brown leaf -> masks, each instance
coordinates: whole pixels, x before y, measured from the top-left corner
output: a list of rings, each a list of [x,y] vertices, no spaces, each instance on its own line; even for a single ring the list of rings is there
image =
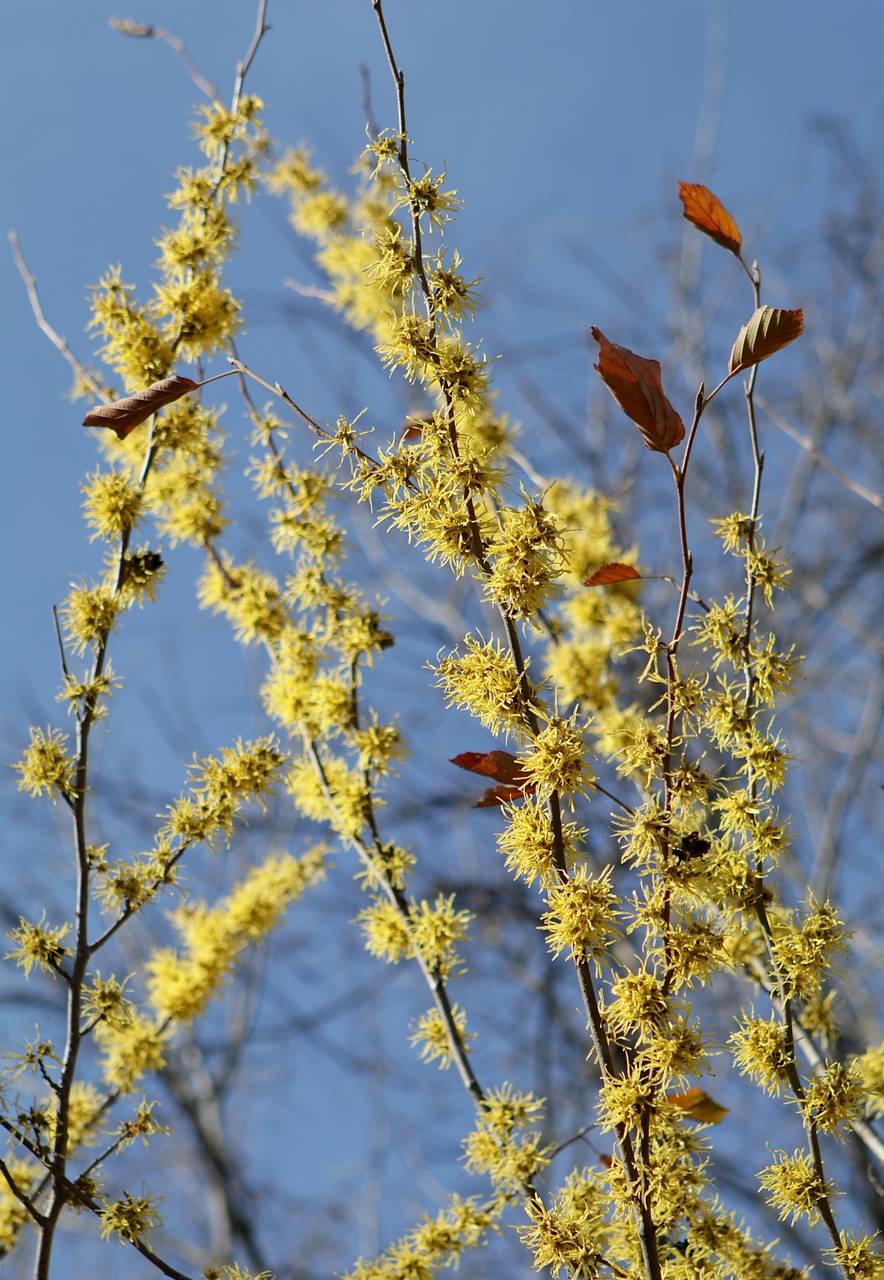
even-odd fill
[[[527,783],[521,786],[513,786],[500,783],[487,789],[473,806],[474,808],[497,807],[531,794],[535,791],[536,785]]]
[[[663,392],[660,365],[658,361],[641,357],[626,348],[609,342],[600,330],[593,326],[591,335],[599,343],[600,351],[596,369],[623,410],[638,426],[648,448],[655,451],[668,452],[684,438],[685,430],[682,420]]]
[[[674,1104],[690,1118],[700,1123],[718,1124],[729,1112],[729,1108],[724,1107],[716,1102],[703,1090],[698,1087],[692,1087],[683,1093],[666,1095],[668,1101]]]
[[[700,184],[679,182],[679,195],[684,207],[683,216],[700,230],[719,244],[736,255],[740,254],[742,242],[741,233],[737,224],[731,215],[721,202],[708,188]]]
[[[772,355],[799,337],[804,332],[803,313],[802,309],[786,310],[762,306],[755,311],[750,319],[741,329],[734,344],[729,361],[729,373],[735,374],[756,364]]]
[[[408,442],[421,439],[426,426],[433,423],[434,415],[431,411],[409,416],[403,424],[401,438],[403,442]]]
[[[104,405],[96,406],[88,412],[83,420],[83,425],[105,427],[115,432],[118,439],[122,440],[156,411],[198,388],[200,384],[184,376],[172,375],[134,394]]]
[[[487,753],[473,752],[463,752],[451,759],[452,763],[465,770],[495,779],[498,784],[485,791],[473,807],[478,808],[499,806],[532,793],[536,784],[530,783],[518,758],[506,751],[495,750]]]
[[[612,562],[602,566],[583,582],[585,586],[592,586],[611,585],[617,583],[641,578],[641,574],[632,566],[619,562]]]
[[[506,751],[495,750],[487,753],[471,752],[464,752],[452,758],[450,762],[465,770],[495,779],[500,782],[518,785],[526,779],[518,758]]]

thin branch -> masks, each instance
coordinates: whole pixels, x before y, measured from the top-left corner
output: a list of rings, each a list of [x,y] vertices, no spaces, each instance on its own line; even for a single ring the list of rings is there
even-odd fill
[[[821,1075],[827,1069],[824,1057],[812,1035],[802,1022],[800,1016],[793,1012],[794,1043],[806,1059],[814,1075]],[[859,1140],[884,1169],[884,1143],[871,1122],[860,1119],[854,1119],[847,1122],[849,1127]],[[751,976],[775,1002],[779,1000],[778,990],[770,974],[762,964],[753,964],[747,969]]]
[[[816,1123],[804,1110],[805,1092],[795,1052],[795,1010],[775,950],[773,933],[763,893],[763,869],[761,856],[757,854],[755,867],[756,897],[756,915],[762,930],[772,974],[772,996],[780,1008],[788,1058],[786,1073],[792,1093],[802,1112],[809,1153],[821,1188],[828,1187]],[[744,711],[751,721],[756,715],[755,678],[751,647],[758,583],[752,569],[752,557],[755,552],[765,455],[760,448],[755,407],[755,392],[759,366],[756,362],[744,385],[748,429],[753,460],[753,484],[745,555],[746,563],[746,592],[745,623],[741,644],[745,678]],[[841,1234],[836,1222],[828,1192],[822,1189],[815,1203],[835,1249],[841,1248]],[[761,275],[758,263],[754,261],[750,269],[739,254],[740,261],[751,285],[755,310],[762,306]],[[753,803],[758,794],[758,779],[752,774],[749,788]]]
[[[251,379],[274,395],[289,407],[316,436],[327,444],[334,445],[338,443],[336,436],[321,425],[302,408],[293,399],[279,382],[272,383],[255,372],[234,356],[228,356],[228,361],[241,376]],[[375,470],[378,466],[377,460],[354,444],[349,450],[364,463]]]
[[[756,401],[777,428],[792,439],[820,465],[849,490],[884,514],[884,496],[851,479],[825,456],[808,437],[799,431],[784,418],[782,414],[767,402],[764,398],[759,396]]]
[[[91,952],[89,942],[90,872],[91,868],[86,827],[90,734],[97,716],[100,678],[104,672],[110,635],[109,629],[97,643],[89,689],[84,698],[77,724],[77,741],[73,791],[73,839],[77,871],[75,919],[75,945],[68,990],[66,1042],[58,1091],[57,1116],[52,1156],[52,1196],[39,1239],[34,1280],[49,1280],[51,1257],[56,1228],[67,1198],[67,1168],[71,1098],[83,1034],[81,1019],[83,986]],[[116,567],[114,595],[118,599],[122,588],[132,525],[126,525],[121,533]],[[153,442],[154,416],[139,480],[139,492],[143,491],[158,448]]]
[[[46,1218],[37,1208],[33,1201],[17,1183],[5,1161],[0,1156],[0,1172],[11,1193],[23,1206],[31,1218],[42,1228],[45,1224]]]
[[[90,958],[105,946],[125,923],[144,906],[149,899],[168,881],[165,875],[156,877],[150,885],[146,887],[145,892],[147,896],[137,903],[131,903],[126,906],[114,922],[88,946]],[[166,873],[172,870],[191,846],[191,841],[185,841],[165,865]]]
[[[86,826],[90,733],[98,714],[100,680],[105,670],[110,629],[96,642],[89,686],[78,717],[74,781],[71,791],[74,846],[77,870],[74,953],[68,984],[66,1040],[57,1090],[56,1121],[51,1153],[34,1152],[47,1167],[51,1193],[48,1209],[41,1219],[34,1275],[36,1280],[49,1280],[53,1243],[62,1211],[71,1198],[100,1214],[101,1208],[67,1177],[72,1096],[81,1044],[89,1029],[82,1025],[83,990],[87,967],[95,946],[89,943],[90,872],[91,868]],[[65,340],[47,323],[36,288],[36,280],[28,268],[15,233],[9,234],[13,252],[37,324],[86,385],[102,400],[108,399],[105,390],[74,355]],[[237,66],[232,112],[238,111],[244,81],[265,32],[267,0],[260,0],[255,32],[245,57]],[[114,595],[118,600],[125,580],[126,560],[132,532],[132,524],[122,528],[116,562]],[[153,415],[137,489],[142,494],[160,447],[154,442],[155,415]],[[137,1240],[129,1242],[155,1267],[173,1280],[191,1279],[158,1257],[148,1245]],[[124,913],[97,942],[102,946],[131,913]],[[223,180],[229,147],[227,143],[219,165],[216,193]],[[0,1121],[30,1150],[27,1140],[0,1117]],[[172,348],[177,348],[182,336],[180,332]]]
[[[581,1128],[569,1137],[563,1140],[550,1149],[548,1153],[548,1159],[551,1161],[564,1151],[579,1141],[583,1140],[586,1134],[598,1127],[594,1124],[590,1123]]]
[[[231,114],[235,114],[239,107],[246,77],[249,71],[264,37],[270,28],[266,21],[268,0],[259,0],[255,28],[251,42],[244,58],[237,66],[231,109]]]
[[[191,79],[200,91],[214,103],[218,105],[221,101],[221,96],[216,88],[201,71],[181,38],[161,26],[140,23],[130,20],[113,17],[108,20],[113,29],[124,36],[142,39],[155,39],[166,43],[181,59]]]
[[[380,132],[373,110],[371,92],[371,77],[369,68],[365,63],[359,63],[359,69],[361,84],[361,97],[363,112],[369,134],[374,138],[378,137]]]
[[[111,398],[108,389],[104,387],[75,355],[64,338],[49,323],[44,314],[37,290],[37,280],[27,265],[16,231],[10,231],[8,235],[16,265],[25,286],[33,315],[38,327],[62,355],[82,382],[101,400],[105,401]]]
[[[66,681],[70,680],[70,673],[67,664],[64,642],[59,619],[57,606],[53,605],[52,612],[59,651],[61,668]]]
[[[861,781],[872,759],[884,715],[884,672],[879,665],[870,689],[865,691],[863,707],[847,760],[840,777],[832,790],[816,851],[816,867],[813,879],[818,886],[821,899],[829,897],[835,880],[842,830],[849,804],[858,792]]]

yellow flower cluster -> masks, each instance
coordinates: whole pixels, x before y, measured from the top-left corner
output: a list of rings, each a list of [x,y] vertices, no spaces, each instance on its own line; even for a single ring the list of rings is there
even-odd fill
[[[447,1024],[438,1009],[433,1008],[418,1019],[413,1033],[410,1038],[411,1044],[418,1048],[421,1060],[428,1063],[436,1061],[441,1069],[447,1069],[453,1061],[451,1046]],[[454,1004],[451,1011],[454,1023],[461,1042],[466,1045],[475,1039],[475,1035],[467,1030],[466,1012],[458,1005]]]
[[[476,1126],[464,1141],[464,1163],[469,1172],[486,1174],[499,1194],[508,1195],[524,1191],[548,1162],[548,1153],[538,1129],[534,1128],[543,1106],[542,1101],[531,1094],[514,1090],[511,1086],[505,1085],[487,1095]]]
[[[372,1260],[361,1259],[344,1275],[344,1280],[393,1280],[406,1275],[417,1280],[432,1280],[442,1269],[457,1269],[466,1250],[475,1249],[485,1243],[490,1233],[498,1230],[498,1221],[507,1202],[501,1196],[482,1204],[472,1197],[465,1199],[454,1194],[446,1207],[432,1217],[426,1216],[418,1225]]]
[[[547,1206],[538,1198],[528,1201],[526,1208],[529,1224],[517,1227],[519,1237],[531,1252],[535,1271],[549,1271],[553,1278],[563,1274],[576,1280],[595,1280],[599,1276],[611,1233],[605,1221],[606,1197],[603,1189],[591,1171],[574,1170],[560,1194]]]
[[[430,971],[446,977],[462,966],[457,946],[465,938],[472,914],[456,907],[454,896],[439,894],[432,904],[424,898],[408,904],[407,916],[386,898],[377,898],[371,906],[363,910],[357,918],[363,929],[368,952],[390,963],[397,963],[408,957],[420,957]]]
[[[67,749],[65,736],[58,730],[50,728],[45,731],[31,727],[29,744],[26,748],[21,760],[13,766],[19,774],[18,788],[37,798],[44,793],[53,798],[57,790],[63,797],[71,797],[74,781],[75,763]]]
[[[5,1179],[0,1177],[0,1257],[8,1255],[16,1244],[19,1234],[27,1219],[27,1210],[20,1200],[16,1197]],[[39,1177],[40,1167],[30,1160],[7,1156],[6,1160],[7,1168],[17,1187],[27,1194]]]
[[[323,850],[316,848],[299,859],[287,855],[273,856],[251,871],[229,896],[211,908],[190,901],[172,913],[170,917],[184,943],[183,951],[167,948],[156,949],[149,958],[146,965],[148,997],[157,1015],[162,1020],[190,1021],[202,1013],[209,999],[220,995],[223,981],[233,970],[239,957],[247,946],[256,944],[276,926],[286,908],[323,875]]]
[[[190,788],[167,808],[166,821],[159,834],[161,844],[173,840],[210,843],[220,835],[228,841],[233,833],[235,820],[247,802],[261,804],[277,780],[285,758],[273,737],[269,736],[250,742],[238,742],[235,747],[222,749],[218,756],[196,757],[189,768]]]

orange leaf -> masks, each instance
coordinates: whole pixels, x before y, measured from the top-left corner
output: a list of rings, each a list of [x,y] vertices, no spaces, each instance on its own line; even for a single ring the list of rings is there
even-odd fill
[[[716,1102],[703,1090],[698,1087],[692,1087],[683,1093],[666,1095],[668,1101],[674,1104],[690,1118],[700,1123],[718,1124],[729,1112],[729,1108],[724,1107]]]
[[[600,351],[596,369],[623,410],[638,426],[648,448],[655,451],[668,452],[684,438],[685,430],[682,420],[663,392],[660,365],[658,361],[641,357],[626,348],[609,342],[600,330],[593,326],[591,335],[599,343]]]
[[[486,790],[473,807],[479,808],[499,806],[531,793],[535,790],[535,784],[529,782],[517,757],[506,751],[495,750],[487,753],[464,752],[451,759],[452,763],[465,770],[495,779],[498,784]]]
[[[642,575],[633,567],[621,562],[611,562],[601,567],[585,580],[584,585],[591,586],[609,585],[629,580],[640,579]]]
[[[769,357],[799,337],[804,332],[803,313],[802,309],[786,310],[762,306],[755,311],[750,319],[741,329],[734,344],[729,361],[729,373],[734,374],[750,367]]]
[[[83,420],[83,425],[105,427],[114,431],[119,439],[123,440],[133,430],[159,409],[198,388],[200,384],[184,376],[174,375],[149,386],[144,390],[105,405],[96,406],[88,412]]]
[[[487,753],[471,752],[464,752],[452,758],[450,762],[463,769],[489,777],[504,783],[519,785],[526,779],[518,758],[507,751],[495,750]]]
[[[684,207],[683,216],[700,230],[719,244],[736,255],[740,254],[742,239],[740,230],[732,216],[717,197],[704,185],[679,182],[679,194]]]

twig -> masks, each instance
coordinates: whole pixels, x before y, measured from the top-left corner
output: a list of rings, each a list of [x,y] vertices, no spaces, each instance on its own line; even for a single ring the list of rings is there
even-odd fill
[[[59,650],[61,668],[66,681],[70,679],[70,674],[67,664],[64,643],[58,613],[57,606],[53,605],[52,612]]]
[[[805,1093],[795,1053],[795,1013],[784,975],[777,960],[773,932],[763,894],[763,865],[758,854],[755,867],[756,897],[756,915],[762,930],[773,977],[772,992],[781,1012],[788,1059],[786,1071],[791,1090],[802,1112],[809,1153],[821,1188],[816,1205],[835,1249],[840,1249],[842,1241],[830,1201],[816,1122],[804,1111]],[[760,513],[760,502],[765,456],[759,445],[755,405],[755,392],[759,366],[756,362],[744,385],[748,429],[754,466],[753,483],[746,551],[746,604],[742,648],[745,677],[744,711],[748,717],[755,718],[755,682],[751,648],[755,604],[758,587],[752,564]],[[761,306],[761,272],[757,262],[747,265],[742,256],[737,256],[750,282],[755,310]],[[750,780],[750,794],[754,802],[758,792],[758,783],[754,774]]]
[[[595,1124],[591,1123],[584,1126],[569,1137],[556,1144],[548,1153],[548,1157],[550,1161],[556,1158],[556,1157],[575,1143],[584,1139],[585,1135],[593,1130],[597,1127]]]
[[[231,114],[235,114],[239,107],[246,77],[250,69],[264,36],[271,29],[266,20],[268,0],[259,0],[255,28],[251,42],[243,60],[237,64],[236,74],[231,109]]]
[[[162,1075],[173,1098],[190,1126],[208,1169],[210,1181],[217,1190],[228,1238],[217,1243],[212,1252],[224,1257],[230,1251],[231,1239],[239,1241],[251,1266],[257,1272],[266,1273],[267,1263],[248,1212],[255,1195],[246,1185],[240,1167],[240,1160],[224,1148],[220,1100],[217,1083],[203,1063],[198,1051],[193,1044],[182,1057],[182,1067],[173,1069],[169,1063],[162,1070]]]
[[[371,77],[369,68],[365,63],[359,63],[359,69],[361,84],[361,94],[362,106],[369,134],[374,138],[378,137],[380,132],[373,110],[371,96]]]
[[[811,1034],[803,1024],[800,1017],[793,1012],[793,1026],[797,1032],[794,1037],[795,1046],[802,1052],[814,1074],[819,1075],[825,1071],[825,1062],[822,1054]],[[860,1119],[848,1120],[848,1126],[858,1139],[884,1168],[884,1142],[871,1123]],[[748,971],[756,982],[774,999],[778,999],[776,984],[772,980],[770,974],[761,964],[749,966]]]
[[[145,888],[146,897],[137,904],[133,903],[126,906],[114,922],[88,946],[90,958],[105,946],[115,935],[118,931],[167,881],[164,876],[157,876],[150,885]],[[173,869],[191,846],[191,841],[186,841],[165,864],[166,873]]]
[[[667,822],[671,821],[672,799],[672,759],[675,741],[675,727],[677,715],[676,685],[678,680],[677,655],[682,635],[693,573],[693,558],[688,541],[685,487],[693,446],[704,410],[712,398],[707,396],[702,382],[696,393],[693,417],[687,436],[681,462],[677,464],[667,452],[675,486],[679,535],[682,560],[682,578],[677,609],[670,639],[665,648],[667,665],[665,748],[662,763],[662,773],[664,794],[663,807]],[[674,979],[670,941],[672,894],[671,886],[666,884],[663,907],[663,927],[665,970],[663,992],[667,995]],[[668,860],[671,842],[668,827],[663,836],[663,859]],[[724,384],[724,380],[715,390],[714,395]]]
[[[331,305],[334,301],[334,294],[330,291],[317,286],[303,283],[291,278],[286,278],[283,282],[283,286],[300,296],[315,299],[321,301],[327,305]]]
[[[0,1172],[12,1195],[20,1202],[37,1225],[42,1228],[45,1224],[46,1219],[33,1201],[17,1183],[5,1161],[0,1156]]]
[[[75,355],[64,338],[49,324],[44,314],[37,290],[37,280],[27,265],[16,231],[9,231],[8,236],[18,271],[25,285],[32,312],[39,328],[62,355],[80,379],[100,400],[105,401],[111,398],[107,388],[103,387]]]
[[[228,361],[240,375],[251,379],[274,395],[294,411],[297,415],[319,439],[330,445],[337,444],[337,439],[335,435],[322,426],[303,409],[293,399],[279,382],[272,383],[256,373],[236,357],[228,355]],[[377,460],[359,447],[354,445],[350,451],[363,462],[373,469],[378,467]]]
[[[99,694],[98,685],[105,668],[110,630],[97,643],[90,682],[77,723],[77,742],[73,792],[73,837],[77,868],[74,953],[68,986],[67,1031],[58,1092],[57,1116],[52,1156],[52,1196],[40,1234],[34,1280],[49,1280],[52,1249],[57,1223],[68,1197],[66,1178],[71,1097],[83,1034],[81,1015],[83,986],[91,952],[89,943],[90,863],[86,825],[90,732],[96,718]],[[126,559],[131,533],[131,525],[126,525],[121,534],[116,567],[114,595],[118,597],[123,585]],[[158,447],[153,444],[153,419],[139,482],[139,491],[143,492]]]
[[[122,35],[134,38],[155,39],[166,43],[181,59],[191,79],[204,95],[217,105],[221,100],[217,89],[201,71],[181,38],[161,26],[140,23],[129,20],[113,17],[108,20],[112,28]]]
[[[264,36],[270,29],[266,22],[266,16],[268,0],[259,0],[255,27],[251,42],[245,56],[237,65],[229,115],[235,116],[239,110],[246,77],[251,67]],[[218,164],[218,171],[212,194],[214,198],[218,193],[223,183],[232,140],[228,137],[224,142]]]
[[[884,514],[884,496],[851,479],[825,456],[808,437],[799,431],[762,397],[758,395],[757,402],[777,428],[787,435],[811,456],[817,463],[831,474],[849,490],[880,511]]]
[[[829,896],[834,882],[841,834],[846,812],[851,800],[857,793],[861,780],[871,761],[884,714],[884,673],[879,665],[870,689],[866,690],[863,708],[850,751],[840,777],[832,790],[816,851],[816,868],[813,879],[818,884],[820,896],[824,899]]]

